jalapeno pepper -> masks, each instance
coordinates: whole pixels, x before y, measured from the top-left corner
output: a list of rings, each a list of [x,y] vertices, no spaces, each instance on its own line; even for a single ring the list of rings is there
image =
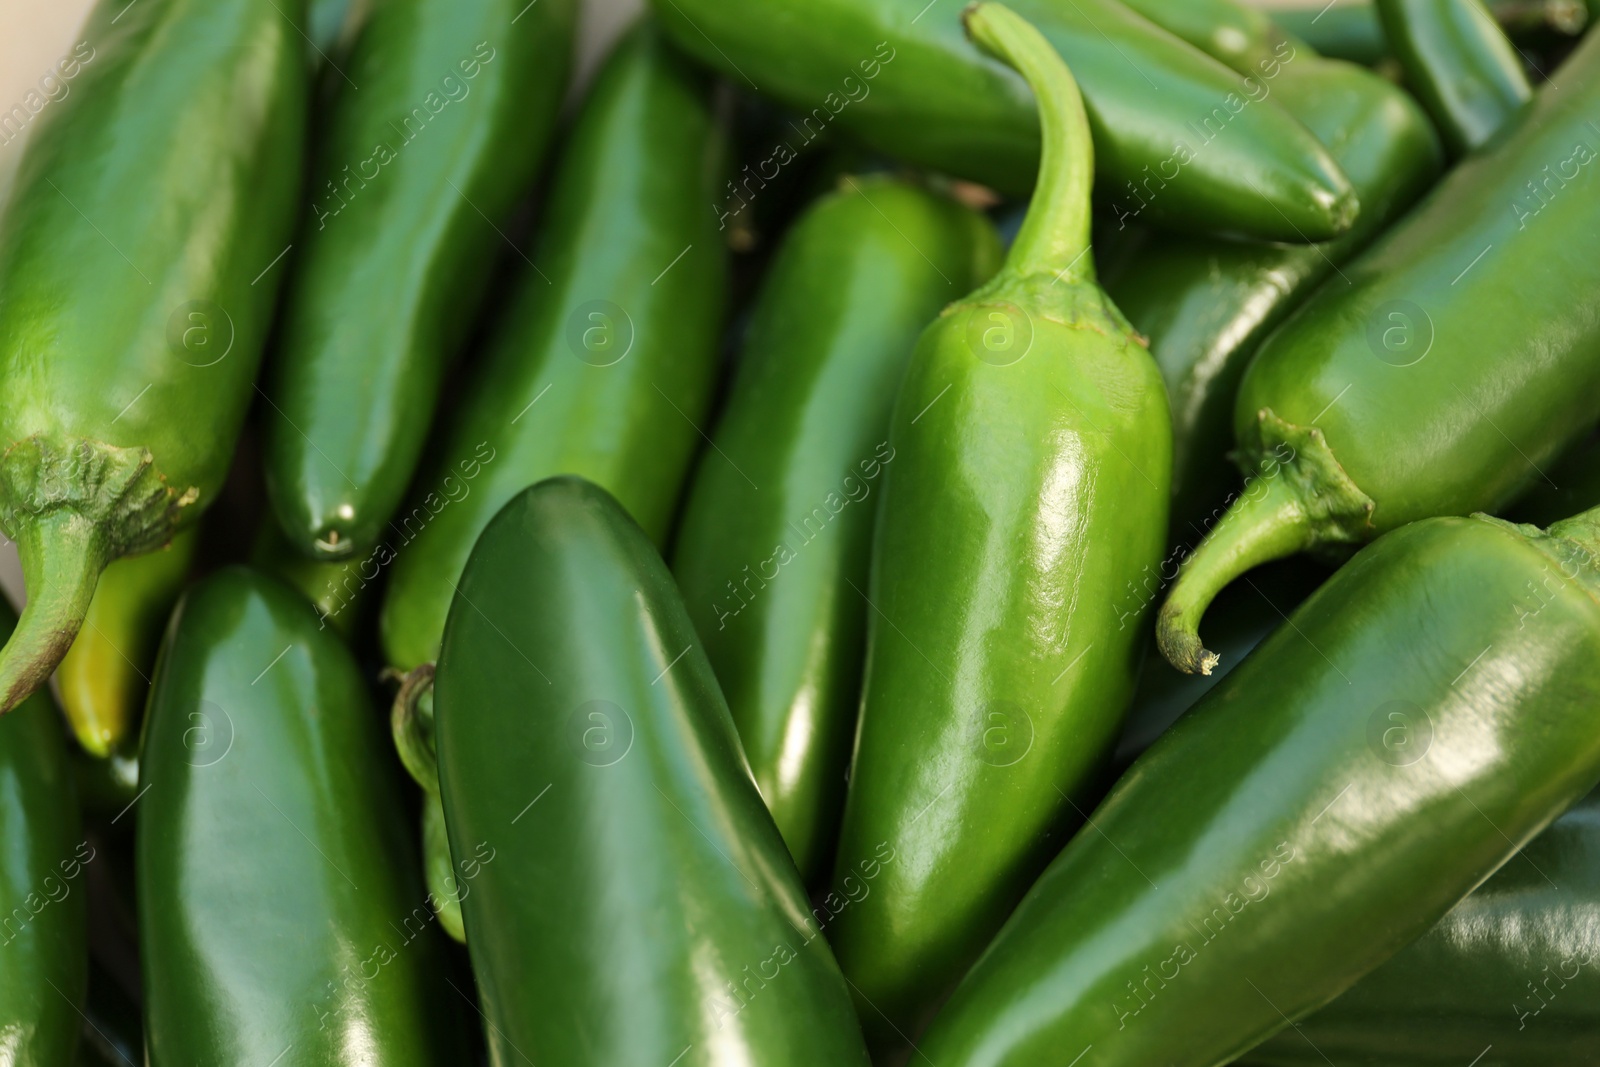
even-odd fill
[[[1600,513],[1599,509],[1541,531],[1484,516],[1424,520],[1387,535],[1346,564],[1195,708],[1140,757],[1033,888],[937,1019],[921,1050],[935,1064],[1064,1066],[1090,1045],[1098,1065],[1224,1063],[1333,997],[1416,938],[1600,780],[1600,741],[1590,712],[1600,698]]]
[[[942,306],[993,275],[1002,253],[988,221],[950,200],[891,178],[844,178],[838,191],[812,207],[786,238],[763,286],[730,400],[691,486],[673,564],[685,601],[737,724],[757,782],[806,880],[814,881],[831,859],[858,699],[867,609],[860,595],[866,588],[873,516],[882,471],[894,460],[887,429],[896,385],[921,331]]]
[[[83,624],[56,673],[62,705],[74,733],[83,749],[95,758],[129,757],[134,747],[161,633],[188,575],[198,543],[198,530],[192,526],[179,532],[165,549],[116,561],[101,574]]]
[[[1340,239],[1315,245],[1260,245],[1173,234],[1152,234],[1105,275],[1107,291],[1149,341],[1167,384],[1173,414],[1173,542],[1192,546],[1210,525],[1206,517],[1235,486],[1237,476],[1223,459],[1231,444],[1234,400],[1246,366],[1265,337],[1325,279],[1342,286],[1336,270],[1423,193],[1440,171],[1443,153],[1426,117],[1405,93],[1379,77],[1347,63],[1321,59],[1302,44],[1270,76],[1260,75],[1281,105],[1301,119],[1329,148],[1356,188],[1365,206],[1354,228]]]
[[[1260,9],[1230,0],[1121,0],[1129,7],[1164,29],[1237,71],[1251,77],[1272,77],[1286,42],[1294,53],[1300,51],[1300,43],[1292,41],[1279,25]]]
[[[732,189],[745,203],[807,142],[835,123],[883,151],[1021,196],[1031,189],[1040,154],[1040,137],[1031,101],[1021,80],[962,40],[957,4],[926,6],[917,0],[763,0],[733,6],[720,0],[659,0],[655,9],[678,44],[731,79],[777,97],[803,113],[789,137],[772,146],[771,156],[736,176]],[[1350,227],[1359,207],[1354,191],[1320,144],[1250,84],[1111,0],[1023,0],[1015,6],[1047,35],[1081,78],[1096,142],[1103,193],[1152,220],[1290,241],[1326,239]]]
[[[670,574],[647,536],[614,498],[592,483],[566,476],[541,482],[513,498],[485,529],[459,582],[435,679],[439,771],[452,851],[459,869],[475,871],[462,905],[493,1061],[629,1067],[672,1064],[861,1065],[868,1062],[844,982],[809,907],[797,871],[749,773],[734,724]]]
[[[1290,34],[1305,41],[1322,54],[1372,66],[1389,56],[1389,45],[1375,0],[1340,0],[1327,6],[1289,7],[1271,3],[1264,6],[1271,18]],[[1485,6],[1511,39],[1523,41],[1551,36],[1572,37],[1582,33],[1592,18],[1581,0],[1492,0]]]
[[[252,566],[276,577],[299,590],[314,606],[324,626],[330,626],[348,641],[366,636],[361,625],[370,613],[371,595],[365,591],[380,574],[376,561],[367,559],[325,560],[312,559],[294,549],[274,517],[268,516],[258,533],[250,555]]]
[[[45,680],[67,651],[89,606],[99,573],[112,559],[158,548],[211,502],[223,479],[245,413],[296,208],[307,81],[297,23],[304,6],[263,0],[216,0],[210,3],[99,3],[84,32],[95,58],[82,66],[74,91],[40,118],[0,231],[0,528],[18,544],[30,596],[20,624],[0,656],[0,711],[8,709]]]
[[[529,184],[547,145],[566,86],[575,20],[574,0],[389,0],[366,21],[343,69],[347,78],[322,137],[277,349],[264,419],[265,473],[274,510],[295,548],[319,559],[346,559],[374,549],[411,482],[426,440],[446,364],[472,323],[487,274],[501,245],[503,217]]]
[[[154,1067],[231,1063],[419,1064],[457,1062],[452,1005],[459,997],[444,984],[438,941],[402,813],[397,778],[360,670],[342,644],[295,590],[237,566],[220,571],[185,593],[168,628],[153,689],[141,768],[136,860],[148,1062]]]
[[[869,588],[869,644],[861,713],[837,865],[840,877],[885,844],[902,857],[879,878],[870,895],[844,912],[831,935],[874,1043],[908,1032],[981,950],[1087,804],[1132,694],[1151,597],[1133,584],[1160,560],[1167,510],[1170,429],[1160,372],[1132,329],[1095,284],[1089,240],[1092,145],[1074,82],[1049,42],[1009,9],[985,3],[967,10],[973,39],[1023,72],[1037,95],[1045,148],[1033,204],[1000,274],[929,325],[912,356],[894,408]]]
[[[0,721],[0,842],[0,987],[0,1037],[6,1062],[21,1067],[54,1067],[72,1062],[85,992],[88,959],[85,866],[95,858],[94,848],[82,837],[77,803],[58,715],[47,693],[38,693]],[[9,635],[17,617],[0,596],[0,636]]]
[[[392,537],[377,548],[379,564],[394,563],[380,621],[384,650],[392,666],[408,670],[434,658],[454,589],[473,542],[495,512],[528,483],[559,473],[580,473],[611,490],[658,544],[663,543],[712,392],[726,279],[725,257],[716,224],[723,141],[703,80],[646,24],[624,39],[599,75],[556,176],[545,229],[504,321],[470,384],[437,466],[422,477],[418,502],[391,522]]]
[[[1327,1006],[1248,1053],[1245,1063],[1286,1067],[1333,1062],[1418,1067],[1469,1064],[1477,1057],[1479,1067],[1576,1067],[1593,1062],[1595,1033],[1600,1032],[1600,828],[1600,797],[1592,794],[1562,816],[1424,935]]]
[[[1185,564],[1157,622],[1162,651],[1180,669],[1205,672],[1216,662],[1197,637],[1199,619],[1217,589],[1259,562],[1311,549],[1366,541],[1378,533],[1427,516],[1497,508],[1540,475],[1540,470],[1594,421],[1593,395],[1600,389],[1600,265],[1572,235],[1600,232],[1600,137],[1589,124],[1600,108],[1600,38],[1585,41],[1507,134],[1448,174],[1415,210],[1341,271],[1343,283],[1324,287],[1269,338],[1244,374],[1234,410],[1240,468],[1259,475],[1257,491],[1237,500]]]
[[[1481,0],[1378,0],[1377,7],[1387,39],[1403,70],[1408,86],[1431,116],[1454,157],[1479,148],[1531,99],[1532,93],[1517,52]]]

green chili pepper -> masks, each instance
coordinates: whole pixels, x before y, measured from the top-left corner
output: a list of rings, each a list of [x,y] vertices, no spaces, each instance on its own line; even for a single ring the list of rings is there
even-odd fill
[[[813,882],[830,862],[859,694],[867,609],[864,601],[878,478],[893,458],[887,429],[896,386],[919,333],[944,305],[994,274],[1002,252],[992,224],[947,198],[890,178],[844,178],[839,191],[814,205],[788,235],[765,281],[730,400],[690,490],[673,565],[688,608],[727,698],[758,785],[804,877]]]
[[[0,843],[0,1002],[0,1056],[9,1067],[54,1067],[73,1062],[87,977],[87,919],[84,865],[94,860],[94,848],[84,840],[65,746],[56,711],[47,693],[38,693],[0,721]],[[17,617],[0,596],[0,636],[9,636]]]
[[[63,710],[83,750],[98,758],[128,758],[137,741],[139,719],[143,711],[160,636],[169,613],[185,583],[198,545],[198,528],[190,526],[179,532],[165,549],[115,561],[101,574],[82,626],[56,672]]]
[[[871,573],[868,662],[836,878],[887,845],[901,856],[864,899],[844,912],[831,936],[875,1044],[910,1029],[980,951],[1086,806],[1133,692],[1151,595],[1132,584],[1160,561],[1168,498],[1170,430],[1160,373],[1132,329],[1095,284],[1089,241],[1092,144],[1072,76],[1043,36],[998,3],[968,8],[969,30],[982,47],[1021,70],[1035,90],[1045,148],[1033,204],[1000,274],[929,325],[911,358],[894,411]]]
[[[1477,1067],[1580,1067],[1594,1062],[1594,1038],[1600,1026],[1600,795],[1592,794],[1560,818],[1422,937],[1324,1008],[1272,1038],[1245,1056],[1246,1063],[1287,1067],[1333,1062],[1412,1067],[1461,1067],[1477,1059]]]
[[[244,568],[227,568],[188,591],[169,625],[155,679],[143,757],[137,833],[137,876],[148,1061],[154,1067],[223,1063],[407,1064],[455,1063],[451,1004],[458,996],[444,984],[438,943],[405,827],[397,781],[360,671],[338,637],[319,627],[317,615],[293,589]]]
[[[1454,157],[1480,147],[1526,105],[1533,95],[1517,52],[1481,0],[1378,0],[1377,7],[1387,39],[1405,74],[1406,83],[1434,121]]]
[[[1236,477],[1223,458],[1231,446],[1234,401],[1247,364],[1264,339],[1323,281],[1342,287],[1336,271],[1422,194],[1439,173],[1443,153],[1426,117],[1405,93],[1379,77],[1347,63],[1314,57],[1302,44],[1272,77],[1261,76],[1280,104],[1303,121],[1328,146],[1357,189],[1365,208],[1353,229],[1341,238],[1316,245],[1260,245],[1173,234],[1153,234],[1105,276],[1107,291],[1149,342],[1166,381],[1173,419],[1173,542],[1193,544],[1209,525],[1202,518],[1234,488]]]
[[[750,774],[734,724],[670,573],[643,531],[607,492],[581,479],[561,476],[516,495],[483,531],[461,580],[441,650],[436,686],[439,769],[452,852],[470,887],[462,902],[493,1063],[533,1061],[579,1067],[868,1064],[845,984],[809,908],[800,879]]]
[[[433,416],[447,360],[472,324],[486,276],[504,237],[498,227],[539,166],[566,87],[575,18],[574,0],[388,0],[368,18],[343,69],[350,82],[336,100],[320,146],[276,355],[265,423],[265,472],[274,510],[295,548],[315,558],[343,559],[372,551],[413,478]]]
[[[944,1009],[921,1047],[931,1062],[981,1067],[1064,1067],[1091,1045],[1095,1064],[1191,1067],[1224,1063],[1330,999],[1420,935],[1600,779],[1600,740],[1591,715],[1600,694],[1600,520],[1599,508],[1541,531],[1482,516],[1421,521],[1384,537],[1346,565],[1134,764],[1030,892]]]
[[[581,473],[615,494],[659,545],[664,541],[713,387],[727,266],[716,224],[723,141],[704,83],[646,24],[628,36],[602,70],[556,175],[544,233],[505,321],[471,384],[436,469],[421,480],[422,499],[390,524],[398,536],[377,550],[395,565],[380,620],[385,652],[392,666],[407,670],[434,658],[455,585],[478,534],[503,504],[529,483],[557,473]]]
[[[261,0],[168,0],[131,5],[102,0],[84,31],[93,56],[83,62],[75,91],[40,118],[0,231],[0,528],[18,544],[30,597],[16,632],[0,654],[0,712],[11,707],[44,681],[63,656],[88,610],[99,572],[116,558],[158,548],[210,503],[223,479],[247,405],[293,219],[300,176],[306,77],[296,23],[303,5]]]
[[[1022,81],[963,40],[955,5],[925,6],[922,0],[760,0],[735,5],[719,0],[658,0],[654,8],[679,45],[739,83],[776,96],[804,114],[767,158],[742,172],[734,189],[740,203],[760,196],[763,186],[807,142],[835,123],[885,152],[1021,195],[1030,190],[1039,161],[1040,139],[1033,106]],[[1083,80],[1104,192],[1164,222],[1284,240],[1325,240],[1348,228],[1358,214],[1357,198],[1335,163],[1307,131],[1234,74],[1111,0],[1020,0],[1015,7],[1048,37]]]
[[[1256,490],[1237,500],[1185,564],[1157,623],[1161,649],[1179,669],[1205,672],[1216,662],[1196,634],[1200,618],[1218,588],[1256,564],[1309,549],[1362,541],[1421,517],[1497,508],[1540,475],[1540,469],[1595,421],[1593,397],[1600,388],[1600,264],[1574,236],[1600,230],[1600,134],[1589,124],[1600,111],[1600,42],[1586,40],[1506,135],[1458,165],[1406,219],[1340,271],[1343,283],[1325,286],[1266,341],[1243,378],[1234,410],[1240,468],[1258,476]]]

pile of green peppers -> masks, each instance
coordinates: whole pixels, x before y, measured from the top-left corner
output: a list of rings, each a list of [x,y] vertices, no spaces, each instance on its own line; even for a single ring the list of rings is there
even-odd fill
[[[1583,1067],[1600,1059],[1600,143],[1600,42],[1578,0],[1341,0],[1320,10],[1221,0],[662,0],[628,23],[599,0],[97,0],[74,48],[0,126],[29,136],[0,224],[0,533],[21,569],[20,615],[0,604],[0,1066],[610,1067],[1299,1067]]]

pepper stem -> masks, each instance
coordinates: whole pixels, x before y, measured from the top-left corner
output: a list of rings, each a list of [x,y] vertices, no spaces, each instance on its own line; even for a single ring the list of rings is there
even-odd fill
[[[1551,524],[1547,531],[1549,535],[1575,542],[1583,548],[1590,560],[1600,562],[1600,507],[1596,507]]]
[[[109,561],[105,535],[96,524],[72,511],[58,510],[14,530],[29,598],[11,638],[0,651],[0,713],[11,711],[45,682],[69,650],[88,611],[100,574]]]
[[[394,742],[402,763],[415,781],[430,797],[437,798],[440,791],[436,756],[429,729],[420,708],[421,700],[431,692],[435,672],[434,663],[428,662],[401,676],[401,684],[391,707],[391,729]]]
[[[1043,273],[1064,275],[1067,280],[1094,276],[1090,245],[1091,215],[1090,197],[1094,167],[1092,136],[1079,89],[1065,61],[1034,26],[1002,4],[985,0],[967,7],[962,16],[967,33],[978,47],[1021,73],[1035,95],[1040,116],[1042,147],[1038,174],[1030,208],[1005,262],[1008,272],[1020,275]]]
[[[1182,566],[1176,582],[1157,618],[1157,641],[1164,656],[1182,672],[1209,675],[1220,657],[1204,648],[1198,633],[1199,621],[1215,596],[1231,581],[1256,566],[1306,550],[1316,541],[1314,525],[1298,489],[1289,479],[1281,476],[1254,479]]]

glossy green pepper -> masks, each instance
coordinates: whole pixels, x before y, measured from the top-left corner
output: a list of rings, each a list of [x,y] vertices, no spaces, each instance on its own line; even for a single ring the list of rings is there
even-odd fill
[[[190,526],[179,532],[164,549],[115,561],[101,574],[82,626],[56,672],[63,709],[79,743],[91,756],[128,761],[133,755],[159,641],[167,616],[185,584],[198,547],[198,528]]]
[[[317,614],[294,590],[257,572],[235,567],[221,570],[187,592],[169,624],[153,688],[142,759],[136,861],[148,1063],[153,1067],[219,1063],[430,1064],[456,1062],[451,1004],[459,997],[445,985],[433,917],[416,876],[415,850],[406,832],[396,773],[360,671],[338,637],[319,627]]]
[[[789,232],[763,285],[730,398],[691,486],[675,549],[674,573],[740,732],[758,785],[807,883],[828,874],[857,710],[868,607],[864,601],[878,480],[895,455],[888,442],[889,417],[902,370],[922,330],[944,305],[991,277],[1001,260],[1000,242],[987,219],[943,196],[888,178],[844,178],[838,191],[815,204]]]
[[[693,1067],[867,1065],[848,991],[809,907],[800,879],[749,772],[731,716],[670,574],[648,537],[609,493],[579,478],[544,480],[513,498],[485,529],[462,576],[445,635],[436,680],[439,771],[453,854],[471,880],[462,905],[493,1063],[535,1062],[577,1067]]]
[[[804,114],[789,137],[729,185],[742,202],[760,196],[763,187],[803,145],[837,122],[840,128],[895,156],[1023,196],[1032,187],[1042,145],[1032,101],[1022,80],[962,39],[958,4],[935,5],[913,0],[657,0],[654,7],[678,44],[738,83],[775,96]],[[1347,180],[1313,137],[1254,86],[1112,0],[1018,0],[1017,11],[1040,27],[1081,78],[1096,142],[1102,192],[1165,223],[1295,241],[1327,239],[1350,227],[1360,206]]]
[[[1287,43],[1295,53],[1303,46],[1289,38],[1280,25],[1258,8],[1231,0],[1121,0],[1129,7],[1162,28],[1237,71],[1251,77],[1276,77],[1274,61],[1283,60],[1281,46]],[[1361,202],[1364,212],[1367,206],[1364,198]]]
[[[840,885],[882,846],[901,856],[862,899],[844,910],[830,934],[875,1045],[907,1034],[975,958],[1088,804],[1133,692],[1152,595],[1132,584],[1160,560],[1166,523],[1170,454],[1169,419],[1159,371],[1133,330],[1095,284],[1089,238],[1092,144],[1072,77],[1047,40],[1006,7],[983,3],[967,10],[973,39],[1023,72],[1037,95],[1045,146],[1039,186],[1003,269],[991,282],[948,308],[923,334],[908,366],[893,414],[867,602],[872,609],[861,713],[835,878]]]
[[[1267,83],[1278,101],[1323,140],[1354,184],[1365,206],[1354,228],[1343,237],[1316,245],[1262,245],[1175,234],[1153,234],[1106,275],[1106,290],[1138,330],[1147,336],[1166,383],[1173,419],[1173,542],[1192,546],[1209,526],[1206,516],[1235,487],[1236,475],[1223,459],[1233,442],[1232,417],[1239,382],[1262,340],[1324,281],[1338,286],[1337,269],[1418,198],[1439,174],[1443,153],[1426,117],[1403,91],[1365,70],[1340,61],[1320,59],[1300,44]]]
[[[1134,764],[1029,893],[936,1020],[921,1049],[931,1062],[969,1067],[1065,1067],[1091,1046],[1097,1066],[1203,1067],[1225,1063],[1344,990],[1415,939],[1600,780],[1600,740],[1591,713],[1600,697],[1600,513],[1599,509],[1541,531],[1484,516],[1425,520],[1388,534],[1347,564]]]
[[[0,529],[18,544],[30,596],[17,630],[0,655],[0,712],[10,708],[45,680],[67,651],[91,602],[99,572],[114,559],[158,548],[209,504],[223,481],[247,405],[297,206],[307,81],[298,24],[304,4],[259,0],[162,0],[134,5],[101,0],[83,33],[93,50],[72,93],[41,116],[0,229],[0,521]]]
[[[337,96],[317,150],[308,211],[302,224],[263,416],[266,482],[276,515],[297,550],[321,559],[348,559],[373,550],[416,473],[448,361],[472,325],[490,266],[501,246],[504,216],[531,182],[549,140],[566,87],[575,23],[575,0],[385,0],[366,20],[343,68],[350,81]]]
[[[1424,935],[1324,1008],[1272,1038],[1246,1055],[1245,1063],[1286,1067],[1332,1062],[1397,1067],[1583,1067],[1593,1062],[1595,1035],[1600,1032],[1600,795],[1592,794],[1562,816]]]
[[[9,1067],[59,1067],[72,1062],[78,1038],[80,1005],[84,1002],[88,963],[85,865],[95,860],[95,850],[82,836],[77,802],[58,715],[47,693],[38,693],[0,721],[0,843],[0,1013],[0,1059]],[[9,635],[17,616],[0,596],[0,636]]]
[[[1185,563],[1157,622],[1162,651],[1180,669],[1205,672],[1216,662],[1196,633],[1207,603],[1225,583],[1261,562],[1310,549],[1356,543],[1422,517],[1498,508],[1540,475],[1540,469],[1595,421],[1594,395],[1600,392],[1600,264],[1574,236],[1600,232],[1600,135],[1589,125],[1600,106],[1600,37],[1586,40],[1506,134],[1456,167],[1403,222],[1389,230],[1297,311],[1265,342],[1243,377],[1234,409],[1240,468],[1259,475],[1259,491],[1238,499]]]
[[[1523,71],[1521,57],[1481,0],[1376,0],[1388,42],[1404,72],[1407,85],[1433,119],[1454,157],[1481,147],[1527,104],[1534,94]]]
[[[405,671],[434,659],[456,583],[478,534],[506,501],[531,482],[560,473],[581,474],[614,493],[658,545],[664,543],[713,389],[727,270],[716,215],[724,142],[703,80],[645,23],[621,42],[595,82],[557,172],[541,239],[507,316],[473,378],[416,507],[393,520],[397,538],[380,546],[380,562],[395,561],[379,624],[388,663]]]

